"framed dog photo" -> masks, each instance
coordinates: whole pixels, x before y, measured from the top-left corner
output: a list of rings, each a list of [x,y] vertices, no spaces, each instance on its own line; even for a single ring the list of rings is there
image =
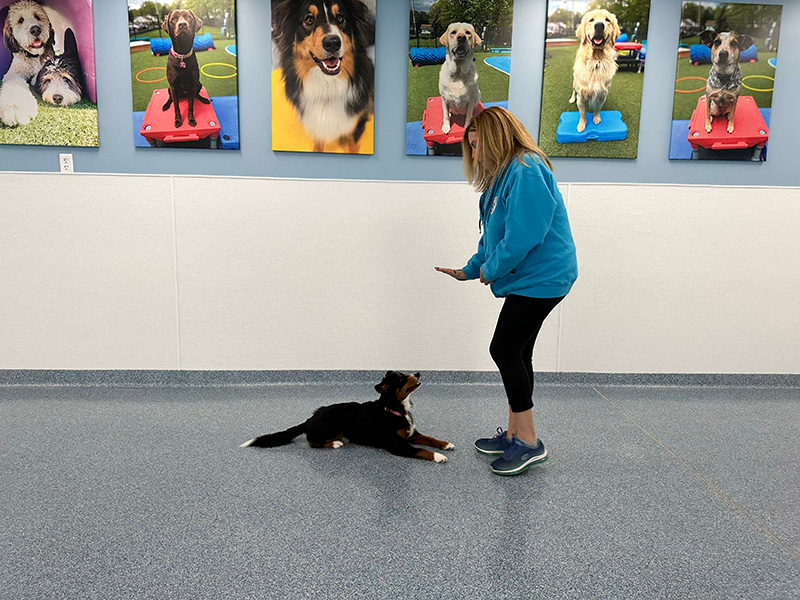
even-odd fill
[[[272,150],[279,151],[374,154],[374,68],[376,0],[272,0],[272,69],[271,78],[272,112]]]
[[[540,148],[549,156],[633,159],[637,157],[640,115],[651,0],[549,0],[544,65],[544,70],[539,139]]]
[[[147,0],[128,0],[134,140],[135,147],[184,147],[229,150],[239,150],[238,79],[235,0],[186,0],[176,3]]]
[[[0,144],[95,147],[99,145],[92,0],[0,0],[0,23],[3,33],[3,43],[0,47]]]
[[[450,156],[461,155],[464,130],[474,116],[487,107],[497,105],[507,108],[509,84],[511,72],[513,0],[489,3],[481,0],[410,0],[410,16],[406,148],[406,155]]]
[[[757,162],[766,162],[773,90],[777,68],[777,53],[782,13],[782,5],[704,2],[683,2],[680,30],[669,158],[679,160],[733,160]]]

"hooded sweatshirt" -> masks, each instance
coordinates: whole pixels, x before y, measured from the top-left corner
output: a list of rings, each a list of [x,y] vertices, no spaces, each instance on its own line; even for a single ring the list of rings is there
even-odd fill
[[[523,163],[514,158],[480,197],[480,213],[483,232],[476,252],[462,269],[468,280],[480,278],[481,269],[485,280],[490,281],[493,294],[497,297],[505,297],[510,294],[542,298],[554,298],[564,296],[569,292],[578,275],[576,253],[565,205],[552,173],[536,155],[528,154],[522,156]]]

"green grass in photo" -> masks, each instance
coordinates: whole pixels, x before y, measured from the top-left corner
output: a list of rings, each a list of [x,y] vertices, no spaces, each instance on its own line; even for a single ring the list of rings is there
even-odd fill
[[[439,74],[441,65],[431,65],[414,67],[409,59],[408,64],[408,89],[407,122],[421,121],[429,97],[439,96]],[[484,58],[492,56],[499,56],[498,54],[486,53],[474,53],[475,63],[478,74],[479,88],[481,92],[481,99],[482,103],[504,101],[508,100],[509,76],[485,63]]]
[[[200,68],[211,63],[224,63],[224,65],[211,65],[204,69],[207,74],[222,77],[220,79],[208,76],[201,72],[200,79],[210,97],[233,96],[238,94],[237,76],[227,77],[236,73],[237,58],[226,51],[226,46],[236,44],[236,40],[220,37],[219,28],[204,28],[204,32],[212,33],[215,50],[197,52],[196,54]],[[131,53],[131,74],[134,112],[145,111],[155,89],[167,89],[166,72],[167,56],[156,56],[148,49]],[[135,78],[140,72],[140,79],[155,83],[142,83]],[[141,72],[145,69],[153,68],[157,69]]]
[[[63,146],[92,147],[99,146],[97,106],[87,98],[69,107],[59,107],[43,102],[37,95],[38,114],[28,125],[9,127],[0,124],[0,144]]]
[[[557,157],[612,158],[629,159],[636,158],[639,136],[640,114],[644,73],[638,73],[631,68],[620,68],[613,78],[608,97],[602,109],[604,111],[619,110],[623,120],[628,127],[628,135],[625,140],[615,141],[596,141],[592,140],[582,143],[559,144],[556,139],[556,133],[561,113],[567,111],[577,111],[577,105],[569,102],[572,92],[573,66],[578,46],[548,47],[546,51],[547,56],[544,76],[540,128],[538,144],[547,155]]]

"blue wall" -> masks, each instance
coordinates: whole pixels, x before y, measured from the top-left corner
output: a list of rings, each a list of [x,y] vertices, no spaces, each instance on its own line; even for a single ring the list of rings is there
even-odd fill
[[[272,152],[269,111],[270,30],[269,0],[238,0],[238,30],[241,151],[223,151],[134,149],[133,144],[126,0],[94,0],[100,134],[100,149],[72,148],[76,172],[184,174],[395,180],[461,180],[461,164],[459,158],[405,156],[408,5],[407,0],[378,0],[375,156],[316,155]],[[785,0],[772,117],[769,159],[765,164],[668,161],[668,152],[681,0],[652,0],[639,153],[636,161],[597,159],[554,159],[557,178],[565,182],[630,182],[758,185],[800,185],[800,151],[796,147],[798,115],[797,100],[800,96],[800,61],[792,60],[791,32],[800,30],[800,0]],[[515,0],[513,73],[509,106],[535,134],[538,130],[546,7],[546,0]],[[57,171],[60,148],[0,146],[0,171]],[[763,3],[782,4],[773,0],[759,0]]]

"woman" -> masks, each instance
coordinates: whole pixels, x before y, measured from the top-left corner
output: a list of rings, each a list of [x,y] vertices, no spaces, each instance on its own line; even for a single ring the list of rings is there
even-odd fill
[[[532,358],[536,338],[546,317],[568,293],[577,277],[576,253],[565,206],[552,172],[552,165],[519,120],[506,110],[499,107],[489,107],[475,117],[466,129],[463,144],[463,165],[466,178],[481,195],[479,204],[482,233],[476,253],[462,269],[435,268],[459,281],[477,279],[489,286],[496,297],[505,298],[490,347],[490,353],[500,372],[509,404],[508,430],[498,429],[495,437],[478,439],[474,445],[478,451],[490,455],[502,455],[491,464],[493,472],[503,475],[518,475],[532,465],[547,460],[547,451],[535,431],[532,409],[534,381]]]

